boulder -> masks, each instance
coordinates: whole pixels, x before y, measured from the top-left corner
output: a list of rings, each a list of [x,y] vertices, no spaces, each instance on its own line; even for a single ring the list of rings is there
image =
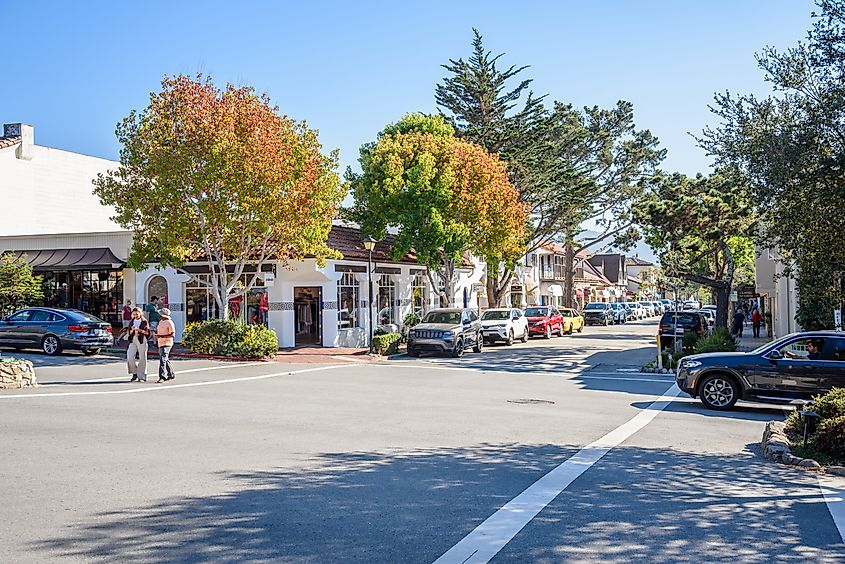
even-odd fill
[[[29,360],[15,359],[0,359],[0,389],[17,389],[37,386],[37,381],[33,364]]]

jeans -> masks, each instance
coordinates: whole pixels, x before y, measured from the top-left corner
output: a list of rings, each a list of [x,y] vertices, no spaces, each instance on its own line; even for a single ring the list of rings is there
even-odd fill
[[[761,324],[759,323],[755,323],[752,325],[753,331],[753,335],[756,339],[760,337],[760,332]]]
[[[159,365],[159,379],[165,379],[163,380],[173,379],[175,375],[169,356],[172,349],[172,345],[159,347],[159,356],[160,360]]]

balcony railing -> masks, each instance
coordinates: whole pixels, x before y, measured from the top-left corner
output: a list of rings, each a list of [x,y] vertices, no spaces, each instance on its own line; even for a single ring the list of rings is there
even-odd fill
[[[565,280],[565,267],[560,265],[556,265],[552,267],[544,267],[540,268],[540,276],[541,280]]]

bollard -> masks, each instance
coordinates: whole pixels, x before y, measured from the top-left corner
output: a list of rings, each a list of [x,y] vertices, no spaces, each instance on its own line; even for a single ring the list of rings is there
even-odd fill
[[[808,438],[810,431],[811,422],[814,430],[816,421],[822,418],[816,413],[812,411],[806,410],[800,410],[799,413],[802,417],[804,425],[803,426],[803,446],[805,450],[807,446]]]

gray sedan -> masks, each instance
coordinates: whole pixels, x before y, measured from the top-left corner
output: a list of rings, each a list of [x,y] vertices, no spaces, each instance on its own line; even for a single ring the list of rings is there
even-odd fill
[[[27,308],[16,312],[0,320],[0,346],[9,347],[19,350],[26,348],[38,348],[48,355],[58,355],[65,349],[77,349],[88,355],[97,354],[102,347],[111,346],[113,342],[112,328],[110,324],[96,317],[82,311],[70,309],[40,308]]]

